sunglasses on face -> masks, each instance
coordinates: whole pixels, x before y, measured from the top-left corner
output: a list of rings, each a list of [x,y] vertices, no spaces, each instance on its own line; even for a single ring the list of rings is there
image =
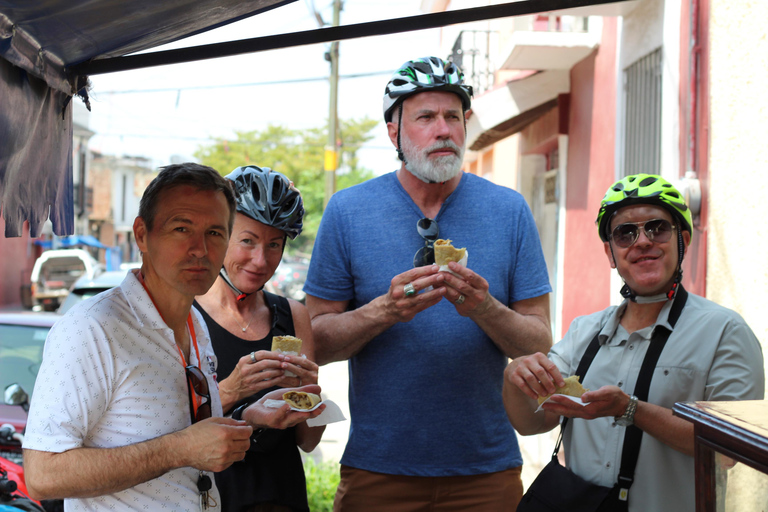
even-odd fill
[[[185,369],[187,380],[190,402],[190,409],[193,416],[192,423],[195,423],[211,417],[211,402],[208,382],[202,371],[197,367],[193,365],[189,365]],[[194,406],[195,401],[192,395],[193,391],[198,396],[204,399],[197,408],[196,413]]]
[[[425,246],[421,248],[415,253],[413,261],[414,267],[419,267],[434,264],[435,262],[433,243],[439,238],[439,228],[437,222],[428,218],[422,218],[417,223],[417,231],[425,242]]]
[[[640,230],[641,228],[650,242],[663,243],[669,241],[675,228],[673,224],[664,219],[653,219],[645,222],[633,223],[624,223],[615,227],[610,237],[619,248],[629,248],[635,243],[639,237]]]

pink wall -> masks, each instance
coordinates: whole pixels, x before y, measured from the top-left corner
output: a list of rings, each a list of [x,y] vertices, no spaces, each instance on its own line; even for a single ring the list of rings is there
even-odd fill
[[[33,265],[40,250],[32,244],[25,223],[25,236],[14,238],[5,238],[5,220],[0,217],[0,308],[13,307],[17,308],[21,306],[21,300],[20,289],[22,282],[28,283]]]
[[[598,50],[572,68],[570,76],[571,83],[567,172],[566,215],[564,262],[563,311],[563,332],[555,335],[557,342],[575,317],[602,310],[609,305],[610,268],[597,233],[595,222],[600,202],[605,192],[614,180],[616,121],[616,18],[604,18],[602,40]]]

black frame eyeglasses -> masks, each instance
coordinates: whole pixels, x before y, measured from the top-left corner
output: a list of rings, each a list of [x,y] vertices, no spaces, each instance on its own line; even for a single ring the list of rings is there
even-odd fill
[[[434,220],[426,217],[421,219],[417,222],[417,232],[425,240],[425,246],[417,250],[414,256],[413,261],[414,267],[420,267],[433,264],[435,263],[434,250],[434,243],[439,237],[439,228],[438,223]]]
[[[190,403],[190,411],[193,423],[212,417],[211,406],[211,401],[209,388],[207,379],[201,370],[197,366],[189,365],[185,367]],[[205,400],[195,409],[195,402],[192,393],[194,393]]]
[[[663,243],[670,240],[673,232],[676,228],[676,225],[664,219],[653,219],[644,222],[632,223],[623,223],[615,227],[611,234],[611,238],[618,247],[623,248],[628,248],[635,244],[639,237],[641,228],[650,242]]]

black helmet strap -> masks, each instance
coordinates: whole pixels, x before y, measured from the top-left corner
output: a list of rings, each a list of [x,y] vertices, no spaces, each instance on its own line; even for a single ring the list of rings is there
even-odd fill
[[[219,274],[223,279],[226,284],[230,287],[235,294],[238,302],[245,300],[250,294],[241,291],[232,283],[227,274],[223,266],[220,270]]]
[[[398,157],[403,163],[407,163],[403,152],[401,148],[401,129],[402,125],[403,105],[403,100],[399,104],[398,119],[397,142],[397,151]]]

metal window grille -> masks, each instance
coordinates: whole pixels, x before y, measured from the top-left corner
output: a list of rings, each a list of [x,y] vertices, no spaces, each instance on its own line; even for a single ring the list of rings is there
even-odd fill
[[[475,96],[490,89],[493,85],[495,68],[493,68],[491,51],[498,33],[494,31],[482,30],[463,30],[459,34],[453,46],[449,59],[457,65],[464,73],[466,82],[473,86]]]
[[[661,123],[662,51],[660,47],[624,70],[625,121],[624,132],[623,165],[622,172],[624,176],[640,173],[656,174],[660,172],[661,150]]]

